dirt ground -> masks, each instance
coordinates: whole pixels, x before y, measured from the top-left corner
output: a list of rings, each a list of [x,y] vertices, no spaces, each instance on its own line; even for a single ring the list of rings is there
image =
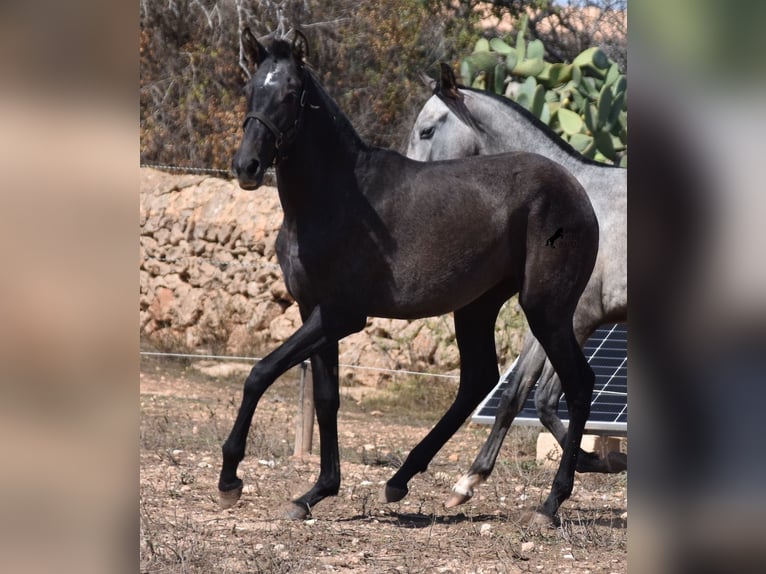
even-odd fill
[[[627,475],[577,475],[573,495],[560,509],[561,526],[533,530],[516,523],[521,511],[543,500],[549,489],[553,471],[534,462],[536,429],[512,428],[493,474],[468,504],[449,510],[442,507],[455,480],[467,469],[488,434],[487,426],[466,423],[439,453],[426,472],[412,479],[408,497],[396,504],[379,502],[379,492],[408,452],[424,436],[443,411],[444,404],[398,406],[396,401],[354,400],[353,388],[343,389],[339,423],[343,481],[339,495],[322,501],[305,522],[280,519],[283,505],[309,488],[318,474],[318,458],[312,455],[302,460],[292,457],[298,390],[297,371],[284,376],[268,392],[257,409],[246,456],[238,471],[246,486],[240,502],[228,511],[218,508],[216,487],[220,462],[220,446],[228,434],[240,400],[243,375],[234,368],[205,375],[195,365],[143,359],[140,377],[141,426],[140,431],[140,561],[142,573],[346,572],[375,573],[492,573],[541,572],[614,573],[627,572]],[[313,451],[318,452],[317,431]]]

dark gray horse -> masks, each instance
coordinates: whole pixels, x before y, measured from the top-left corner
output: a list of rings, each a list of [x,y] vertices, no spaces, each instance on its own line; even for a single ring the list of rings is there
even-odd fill
[[[304,360],[311,358],[315,405],[320,437],[320,472],[314,487],[291,503],[287,516],[303,519],[320,500],[337,493],[341,482],[336,418],[339,405],[338,340],[364,327],[368,316],[412,319],[454,311],[456,338],[462,363],[458,393],[453,405],[386,484],[385,500],[398,501],[408,493],[407,483],[416,473],[425,471],[430,461],[497,381],[498,372],[494,340],[494,324],[501,305],[516,292],[531,327],[562,379],[572,420],[562,460],[547,500],[530,518],[550,521],[571,493],[578,449],[590,406],[594,376],[574,336],[571,317],[596,261],[599,227],[584,190],[565,169],[539,155],[524,153],[432,163],[415,162],[393,151],[367,146],[303,61],[306,41],[299,34],[292,44],[277,39],[268,51],[245,29],[242,46],[257,69],[248,84],[248,99],[243,138],[232,165],[242,189],[254,190],[261,185],[266,168],[276,162],[277,186],[285,217],[275,246],[288,290],[298,303],[304,323],[291,337],[252,369],[244,384],[243,400],[230,435],[224,444],[219,489],[221,504],[228,507],[239,499],[243,486],[236,469],[244,456],[247,434],[259,399],[280,374]],[[545,245],[546,240],[560,227],[566,231],[553,250]]]
[[[458,87],[454,74],[448,65],[442,64],[441,77],[431,97],[418,115],[410,135],[407,156],[421,161],[449,159],[514,151],[524,151],[538,153],[556,161],[569,170],[585,188],[598,218],[600,229],[599,252],[593,273],[574,314],[574,330],[578,340],[582,345],[600,324],[627,321],[627,170],[604,165],[583,157],[521,106],[508,99],[486,92]],[[517,365],[510,374],[508,386],[502,397],[492,432],[468,472],[456,485],[448,507],[467,501],[472,496],[474,488],[488,477],[493,468],[507,430],[522,407],[534,383],[539,379],[535,400],[540,419],[563,447],[566,439],[566,429],[556,413],[562,390],[561,382],[533,333],[528,333]],[[595,454],[579,451],[577,470],[583,472],[618,472],[627,468],[627,457],[621,453],[611,453],[604,459]],[[550,247],[562,235],[553,234]]]

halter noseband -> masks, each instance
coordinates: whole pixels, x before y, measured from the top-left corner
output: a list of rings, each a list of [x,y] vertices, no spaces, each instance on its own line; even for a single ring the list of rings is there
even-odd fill
[[[293,124],[286,131],[281,131],[276,124],[263,114],[259,112],[250,112],[246,114],[243,124],[243,130],[247,125],[248,121],[252,119],[260,122],[273,134],[276,140],[275,147],[277,153],[275,155],[275,164],[281,159],[285,159],[287,156],[282,154],[282,148],[288,146],[294,142],[297,136],[303,117],[303,111],[305,107],[306,91],[304,87],[301,94],[299,107],[297,116]]]

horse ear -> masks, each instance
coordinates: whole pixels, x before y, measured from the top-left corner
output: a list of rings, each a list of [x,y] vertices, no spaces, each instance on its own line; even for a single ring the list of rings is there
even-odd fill
[[[300,30],[296,29],[294,31],[294,37],[292,45],[294,57],[298,62],[302,62],[309,57],[309,45],[306,37]]]
[[[465,103],[464,96],[459,90],[455,75],[451,67],[442,61],[441,65],[441,75],[440,82],[434,90],[434,94],[441,99],[454,114],[464,123],[470,127],[476,129],[480,129]]]
[[[459,92],[456,78],[454,72],[450,66],[444,62],[440,62],[441,74],[439,85],[439,89],[442,94],[453,99],[462,100],[463,98],[462,94]]]
[[[433,79],[424,73],[420,71],[419,76],[424,85],[430,90],[435,90],[437,86],[437,81]]]
[[[267,49],[261,44],[258,41],[251,32],[249,28],[245,27],[241,34],[241,42],[246,57],[253,67],[257,68],[268,55]]]

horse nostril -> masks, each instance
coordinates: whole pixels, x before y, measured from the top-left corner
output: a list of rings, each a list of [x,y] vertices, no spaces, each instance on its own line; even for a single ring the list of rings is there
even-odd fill
[[[247,165],[246,170],[245,170],[248,176],[254,177],[258,171],[259,167],[259,161],[256,159],[252,159]]]

